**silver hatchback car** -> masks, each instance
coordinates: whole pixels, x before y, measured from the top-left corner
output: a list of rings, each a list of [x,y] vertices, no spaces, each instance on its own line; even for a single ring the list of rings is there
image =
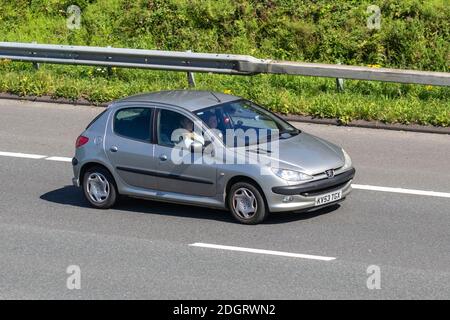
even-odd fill
[[[114,102],[93,120],[77,139],[75,156],[72,161],[74,175],[73,184],[82,188],[86,198],[94,208],[111,208],[120,195],[229,210],[240,223],[255,224],[262,222],[271,212],[312,210],[342,201],[351,191],[351,183],[355,173],[350,157],[343,149],[329,142],[301,131],[267,110],[248,100],[236,96],[208,91],[177,90],[157,92],[133,96]]]

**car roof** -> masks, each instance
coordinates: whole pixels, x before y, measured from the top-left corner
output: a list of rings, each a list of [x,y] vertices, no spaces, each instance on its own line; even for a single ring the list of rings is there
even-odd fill
[[[192,112],[205,108],[224,103],[241,99],[240,97],[228,94],[218,92],[199,90],[170,90],[166,91],[162,91],[140,94],[124,98],[113,102],[111,106],[121,103],[134,102],[147,102],[152,103],[167,104],[180,107]]]

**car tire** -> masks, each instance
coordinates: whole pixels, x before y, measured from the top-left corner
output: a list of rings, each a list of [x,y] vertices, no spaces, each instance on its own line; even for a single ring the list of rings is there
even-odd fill
[[[88,169],[85,173],[83,177],[83,184],[82,184],[84,195],[87,200],[94,208],[103,209],[107,209],[112,207],[117,202],[118,194],[114,178],[112,176],[104,167],[96,166]]]
[[[254,225],[263,222],[267,217],[269,213],[262,191],[251,183],[243,182],[238,182],[231,186],[227,200],[229,209],[235,219],[244,224]]]

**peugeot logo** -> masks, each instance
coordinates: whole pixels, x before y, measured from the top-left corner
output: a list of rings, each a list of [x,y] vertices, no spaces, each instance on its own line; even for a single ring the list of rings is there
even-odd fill
[[[326,170],[325,173],[326,174],[328,178],[333,178],[334,176],[334,170],[332,169],[328,170]]]

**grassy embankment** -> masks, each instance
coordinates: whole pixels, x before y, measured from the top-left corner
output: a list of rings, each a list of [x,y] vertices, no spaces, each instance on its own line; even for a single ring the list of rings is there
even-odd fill
[[[450,63],[450,9],[445,0],[423,1],[416,0],[400,1],[389,0],[377,1],[329,1],[267,0],[263,1],[167,0],[140,1],[108,0],[91,1],[87,0],[20,0],[14,1],[0,0],[0,41],[10,41],[124,47],[205,52],[220,52],[252,55],[256,57],[300,61],[365,65],[449,72]],[[225,91],[250,98],[278,112],[339,119],[345,123],[354,119],[377,120],[393,123],[412,123],[450,126],[450,88],[360,81],[345,81],[345,92],[337,92],[334,79],[287,76],[261,75],[251,77],[196,74],[197,88]],[[48,95],[72,99],[85,98],[95,103],[103,102],[140,92],[187,87],[186,75],[182,73],[121,69],[114,69],[111,76],[103,68],[44,65],[36,72],[31,64],[0,61],[0,91],[21,95]],[[80,30],[70,30],[66,25],[67,7],[76,3],[82,10]],[[381,10],[381,29],[367,29],[367,6],[377,4]]]

